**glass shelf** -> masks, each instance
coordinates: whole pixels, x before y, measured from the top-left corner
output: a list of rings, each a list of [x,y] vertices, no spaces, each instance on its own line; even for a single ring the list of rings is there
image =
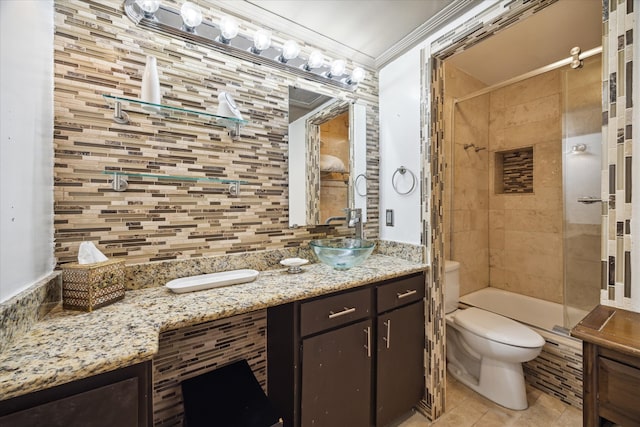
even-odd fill
[[[128,183],[126,178],[148,178],[181,181],[210,183],[227,184],[229,185],[229,194],[236,197],[239,193],[241,184],[249,184],[249,181],[223,179],[219,178],[182,176],[127,172],[114,170],[105,170],[101,172],[104,174],[113,176],[112,189],[119,192],[125,191],[128,187]]]
[[[114,106],[114,119],[117,123],[126,124],[129,122],[128,115],[122,109],[122,104],[124,103],[135,106],[139,106],[142,112],[148,114],[152,113],[170,117],[189,116],[195,116],[208,121],[208,123],[228,128],[233,139],[238,139],[240,126],[247,124],[249,121],[231,117],[227,117],[209,113],[201,110],[194,110],[162,104],[157,104],[135,99],[103,94],[103,96],[108,103]]]

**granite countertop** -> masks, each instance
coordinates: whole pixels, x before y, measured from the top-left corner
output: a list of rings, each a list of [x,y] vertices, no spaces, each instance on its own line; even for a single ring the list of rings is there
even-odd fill
[[[285,269],[262,271],[255,281],[244,284],[189,293],[176,294],[163,287],[127,291],[125,299],[90,313],[84,313],[58,309],[37,324],[16,342],[0,354],[0,401],[152,359],[158,350],[159,332],[248,312],[346,289],[425,270],[428,266],[389,256],[374,254],[364,264],[346,271],[337,271],[323,264],[304,265],[302,274],[288,274]]]

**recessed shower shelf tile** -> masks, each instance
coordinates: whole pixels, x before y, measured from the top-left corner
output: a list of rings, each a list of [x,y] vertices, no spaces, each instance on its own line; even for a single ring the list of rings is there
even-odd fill
[[[250,122],[233,117],[222,116],[199,110],[195,110],[163,104],[156,104],[136,99],[104,94],[103,96],[107,103],[114,108],[114,120],[118,123],[125,124],[129,122],[128,114],[123,109],[123,105],[126,105],[128,110],[144,114],[152,114],[170,118],[204,121],[209,125],[226,127],[228,129],[232,138],[237,139],[240,127]]]
[[[111,183],[112,189],[119,192],[126,191],[129,184],[127,178],[156,179],[163,180],[182,181],[221,184],[229,184],[228,191],[231,196],[238,196],[239,194],[241,184],[249,184],[249,181],[224,179],[218,178],[169,175],[142,173],[137,173],[113,170],[105,170],[101,173],[108,175],[112,175],[113,179]]]

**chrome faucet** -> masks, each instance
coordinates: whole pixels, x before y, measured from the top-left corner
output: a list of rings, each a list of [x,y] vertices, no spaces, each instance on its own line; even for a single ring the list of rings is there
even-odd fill
[[[346,214],[346,218],[348,227],[355,227],[355,238],[360,239],[364,239],[364,234],[362,218],[362,209],[358,208],[354,209],[346,208],[344,210]]]
[[[346,221],[346,216],[332,216],[328,218],[327,218],[324,224],[327,225],[328,225],[333,221]]]

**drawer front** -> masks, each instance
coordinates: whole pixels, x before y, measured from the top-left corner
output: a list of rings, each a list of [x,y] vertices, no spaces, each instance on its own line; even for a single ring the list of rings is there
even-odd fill
[[[640,425],[640,408],[638,404],[638,391],[640,388],[640,370],[636,368],[600,356],[598,362],[599,363],[598,376],[599,388],[598,392],[599,398],[599,409],[600,415],[611,421],[621,425],[635,426]]]
[[[406,304],[420,300],[425,296],[425,278],[423,274],[401,279],[377,287],[377,312],[379,313],[387,311]]]
[[[371,289],[361,289],[301,304],[300,323],[301,321],[301,335],[305,336],[341,325],[368,317],[371,311]]]

